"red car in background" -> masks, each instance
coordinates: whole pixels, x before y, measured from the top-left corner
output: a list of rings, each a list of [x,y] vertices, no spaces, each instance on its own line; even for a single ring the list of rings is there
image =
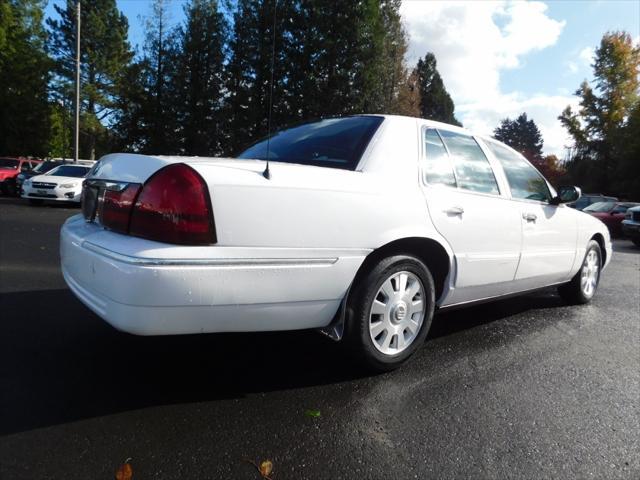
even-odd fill
[[[41,160],[22,158],[0,157],[0,193],[7,195],[16,195],[16,178],[20,172],[26,171],[30,170],[39,164]]]
[[[622,221],[624,220],[626,212],[629,208],[640,205],[640,203],[628,202],[599,202],[588,206],[583,211],[601,220],[608,228],[612,236],[620,236],[622,232]]]

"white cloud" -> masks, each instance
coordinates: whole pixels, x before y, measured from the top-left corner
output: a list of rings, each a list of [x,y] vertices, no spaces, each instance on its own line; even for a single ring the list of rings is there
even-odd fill
[[[578,56],[582,62],[583,62],[587,65],[591,65],[593,62],[595,53],[595,49],[591,47],[585,47],[580,51]]]
[[[573,97],[567,96],[538,94],[529,96],[516,92],[502,92],[500,86],[501,70],[521,68],[526,54],[555,45],[566,23],[550,18],[547,14],[547,5],[541,2],[483,1],[435,1],[403,0],[401,11],[410,40],[407,61],[409,65],[414,65],[418,58],[430,51],[436,56],[439,71],[456,104],[456,111],[465,126],[479,133],[490,134],[502,118],[516,116],[525,111],[534,119],[543,133],[546,152],[562,154],[562,148],[566,142],[565,133],[556,118],[567,104],[575,103]]]
[[[577,64],[573,61],[568,61],[566,65],[570,73],[574,74],[578,72],[579,68]]]
[[[473,131],[486,134],[490,134],[503,118],[515,118],[524,112],[537,123],[544,140],[544,149],[546,153],[553,153],[562,158],[564,154],[564,147],[570,144],[570,140],[565,129],[560,124],[557,117],[567,105],[571,105],[575,112],[578,105],[578,97],[566,95],[548,95],[538,94],[530,96],[525,96],[519,93],[512,93],[508,94],[501,94],[498,102],[488,102],[482,101],[463,105],[456,110],[460,112],[465,127]]]

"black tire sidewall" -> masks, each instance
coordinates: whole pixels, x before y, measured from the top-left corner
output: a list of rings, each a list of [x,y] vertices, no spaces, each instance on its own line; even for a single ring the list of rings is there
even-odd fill
[[[596,294],[599,284],[602,271],[603,261],[602,250],[598,242],[594,240],[592,240],[588,243],[578,271],[570,282],[560,287],[559,292],[563,298],[572,304],[585,304],[590,302]],[[598,276],[595,288],[593,294],[587,297],[582,290],[581,279],[582,271],[584,267],[584,263],[588,255],[593,250],[597,251],[599,261]]]
[[[395,255],[384,259],[374,266],[358,281],[358,285],[354,285],[347,307],[348,314],[346,334],[347,340],[355,354],[369,366],[377,370],[384,371],[393,370],[402,364],[423,344],[428,332],[432,321],[435,303],[435,285],[431,274],[423,262],[410,255]],[[376,349],[370,337],[369,328],[369,319],[370,309],[374,298],[383,282],[390,276],[401,271],[407,271],[412,273],[420,279],[425,293],[425,314],[420,331],[410,346],[400,353],[395,355],[386,355]]]

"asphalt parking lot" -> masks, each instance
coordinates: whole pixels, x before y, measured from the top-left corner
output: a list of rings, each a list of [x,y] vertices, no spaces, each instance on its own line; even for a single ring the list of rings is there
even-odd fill
[[[251,463],[269,459],[275,465],[271,479],[540,478],[640,478],[640,251],[627,241],[615,241],[615,254],[592,304],[580,307],[566,307],[552,289],[488,305],[437,315],[426,344],[412,362],[397,372],[371,377],[351,366],[340,347],[315,332],[207,335],[174,337],[136,337],[115,331],[76,300],[64,284],[58,265],[58,231],[65,218],[80,211],[76,208],[27,206],[17,199],[0,198],[0,479],[111,479],[119,465],[130,457],[135,479],[260,479]]]

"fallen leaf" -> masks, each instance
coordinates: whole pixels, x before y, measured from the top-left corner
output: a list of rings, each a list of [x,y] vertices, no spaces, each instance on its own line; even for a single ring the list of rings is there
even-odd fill
[[[267,477],[272,473],[273,469],[273,463],[269,460],[264,460],[260,465],[259,470],[260,474],[264,477]]]
[[[116,480],[131,480],[133,475],[131,464],[127,461],[117,469],[116,474],[115,476]]]
[[[316,418],[321,416],[321,412],[318,410],[306,410],[305,413],[307,416]]]

